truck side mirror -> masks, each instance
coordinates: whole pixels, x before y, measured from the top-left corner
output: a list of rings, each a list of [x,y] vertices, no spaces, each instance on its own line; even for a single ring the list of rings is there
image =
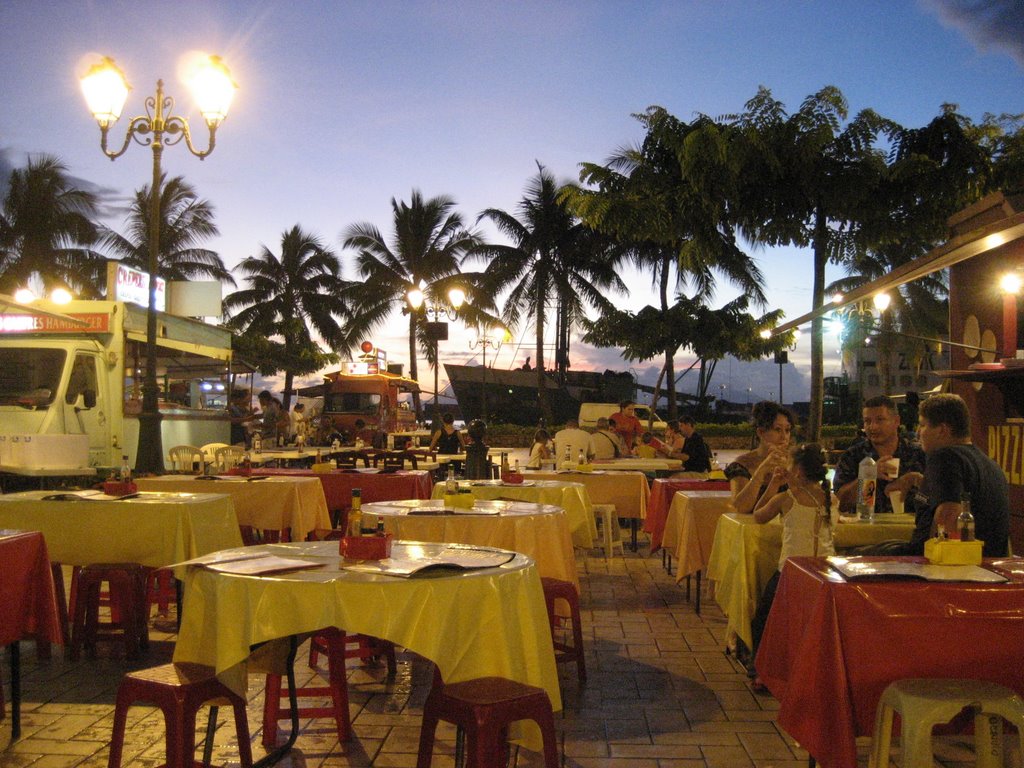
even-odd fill
[[[97,404],[97,394],[95,390],[89,390],[87,389],[82,392],[83,398],[83,403],[85,408],[90,409],[95,408]]]

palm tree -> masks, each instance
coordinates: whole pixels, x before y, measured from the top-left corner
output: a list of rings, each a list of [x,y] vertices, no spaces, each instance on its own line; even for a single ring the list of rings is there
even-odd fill
[[[224,303],[226,312],[233,312],[229,325],[247,333],[266,338],[281,337],[283,354],[277,362],[277,370],[285,370],[285,406],[289,407],[294,376],[312,373],[320,369],[328,360],[311,336],[312,329],[334,350],[345,346],[344,335],[339,320],[350,317],[342,296],[345,286],[340,277],[341,267],[337,256],[316,237],[303,231],[297,225],[282,234],[280,257],[264,246],[259,256],[246,258],[238,266],[249,286],[226,296]]]
[[[568,206],[589,224],[616,240],[622,253],[640,269],[651,274],[652,283],[658,287],[661,313],[667,317],[670,310],[670,291],[690,285],[701,300],[713,295],[720,274],[758,305],[764,306],[763,277],[755,264],[738,246],[730,218],[729,195],[737,180],[727,157],[723,127],[704,116],[688,125],[656,106],[637,116],[648,132],[641,146],[618,151],[603,165],[584,163],[580,182],[594,185],[594,189],[571,187],[564,192]],[[670,416],[676,416],[674,355],[678,345],[669,345],[662,349]]]
[[[556,370],[563,375],[568,365],[568,332],[585,318],[585,308],[589,305],[604,311],[613,307],[606,294],[610,291],[626,293],[625,285],[615,272],[612,260],[606,257],[605,244],[592,232],[578,222],[559,198],[560,188],[553,175],[538,162],[538,173],[528,184],[518,206],[518,217],[499,209],[485,209],[477,219],[491,221],[512,244],[483,244],[473,250],[467,258],[487,260],[484,278],[487,287],[495,296],[508,289],[502,314],[505,325],[514,326],[533,319],[536,335],[535,353],[539,404],[545,419],[551,421],[551,410],[545,386],[544,340],[549,301],[556,303]]]
[[[409,204],[392,198],[393,234],[388,241],[374,224],[358,222],[344,231],[343,247],[357,249],[356,270],[361,282],[351,284],[346,294],[352,306],[353,320],[346,335],[351,344],[386,321],[396,309],[409,316],[410,378],[418,379],[417,351],[423,350],[425,358],[436,368],[438,363],[435,343],[427,337],[424,311],[410,311],[407,293],[422,284],[426,302],[432,306],[450,309],[448,290],[457,286],[466,291],[468,302],[459,312],[470,321],[485,315],[491,303],[487,296],[479,291],[471,277],[461,274],[459,265],[461,257],[480,242],[479,235],[465,228],[461,215],[455,211],[455,201],[444,195],[425,200],[420,191],[413,189]],[[419,392],[413,392],[414,406],[418,418],[423,417]]]
[[[91,218],[97,214],[97,200],[94,194],[74,186],[65,166],[56,158],[44,155],[34,159],[30,158],[26,167],[12,172],[0,215],[0,291],[11,293],[37,275],[45,288],[66,287],[83,296],[97,297],[102,293],[104,258],[91,248],[97,238],[97,226]]]
[[[168,180],[162,175],[160,199],[159,276],[167,280],[187,280],[201,278],[212,278],[235,286],[235,281],[216,252],[198,246],[202,241],[218,235],[219,231],[214,221],[214,211],[210,203],[197,197],[194,188],[180,176]],[[152,199],[149,185],[137,190],[130,206],[127,221],[127,236],[108,229],[104,231],[103,242],[110,252],[120,257],[122,263],[144,271],[148,269],[150,212]]]

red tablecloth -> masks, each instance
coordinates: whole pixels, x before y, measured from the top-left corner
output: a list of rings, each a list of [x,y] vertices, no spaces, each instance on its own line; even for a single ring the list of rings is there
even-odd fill
[[[373,470],[349,472],[337,470],[326,473],[315,473],[308,469],[268,468],[252,470],[254,475],[315,476],[321,478],[328,508],[333,513],[340,509],[346,509],[350,506],[352,489],[360,487],[362,503],[407,499],[430,499],[433,483],[430,473],[425,470],[402,471],[391,473],[380,473]]]
[[[1000,683],[1024,695],[1024,564],[1024,558],[987,561],[987,565],[1011,579],[1007,584],[943,583],[912,580],[864,580],[848,582],[819,558],[798,557],[787,560],[756,660],[759,675],[780,702],[778,723],[825,768],[856,768],[855,737],[872,735],[877,702],[888,683],[905,678],[938,677],[980,679]]]
[[[63,642],[61,634],[58,607],[49,557],[43,535],[38,532],[25,532],[8,535],[0,534],[0,563],[4,572],[0,582],[0,645],[7,645],[27,637],[33,637],[59,644]]]
[[[643,528],[651,536],[651,553],[655,552],[661,547],[666,523],[673,498],[677,491],[712,491],[729,490],[729,481],[712,481],[688,479],[655,479],[651,485],[651,493],[647,509],[647,515]]]

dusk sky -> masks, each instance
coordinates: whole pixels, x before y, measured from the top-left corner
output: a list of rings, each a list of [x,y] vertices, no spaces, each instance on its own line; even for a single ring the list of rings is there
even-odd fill
[[[347,277],[355,277],[350,253],[341,252],[341,232],[355,222],[370,222],[390,234],[392,197],[408,201],[412,190],[452,196],[469,224],[488,206],[513,211],[539,161],[564,181],[577,180],[580,162],[603,162],[615,151],[643,138],[633,114],[658,104],[682,119],[738,112],[763,84],[793,112],[804,98],[826,85],[836,85],[849,101],[851,115],[868,107],[909,127],[924,126],[949,102],[977,122],[987,113],[1024,113],[1024,4],[1017,0],[864,0],[799,1],[681,0],[674,2],[268,2],[131,2],[6,0],[0,4],[0,69],[4,74],[4,108],[0,112],[0,178],[35,153],[61,157],[74,177],[105,191],[115,207],[150,178],[151,152],[137,144],[113,164],[99,150],[99,132],[81,97],[77,78],[96,53],[114,57],[133,86],[121,121],[110,131],[115,145],[162,77],[179,113],[191,116],[197,144],[205,147],[206,131],[176,73],[181,54],[198,49],[223,56],[240,87],[213,154],[202,163],[180,145],[164,151],[164,171],[183,176],[214,206],[221,236],[209,245],[231,266],[265,246],[279,254],[282,232],[297,224],[321,237],[343,260]],[[752,251],[766,277],[770,305],[793,317],[810,310],[811,253],[783,249]],[[775,366],[722,363],[716,376],[730,399],[742,401],[748,384],[762,397],[777,379]],[[594,350],[574,342],[571,354],[573,369],[629,368],[614,350]],[[397,362],[408,363],[402,322],[394,322],[373,339]],[[519,365],[528,353],[532,330],[522,327],[499,354],[496,367]],[[807,394],[807,349],[793,353],[786,389]],[[648,277],[632,275],[632,294],[616,302],[634,310],[654,301]],[[473,357],[458,323],[440,354],[449,362]],[[835,342],[828,343],[826,376],[840,372]],[[653,382],[657,362],[631,366]],[[736,296],[722,283],[716,305]],[[106,222],[121,230],[124,213],[116,212]],[[421,361],[421,379],[432,389],[432,376]]]

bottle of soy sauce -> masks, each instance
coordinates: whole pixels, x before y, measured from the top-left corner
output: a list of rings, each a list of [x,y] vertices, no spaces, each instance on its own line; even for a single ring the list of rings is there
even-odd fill
[[[965,493],[961,499],[961,511],[957,519],[957,527],[961,541],[975,541],[975,522],[971,507],[971,499],[969,494]]]

